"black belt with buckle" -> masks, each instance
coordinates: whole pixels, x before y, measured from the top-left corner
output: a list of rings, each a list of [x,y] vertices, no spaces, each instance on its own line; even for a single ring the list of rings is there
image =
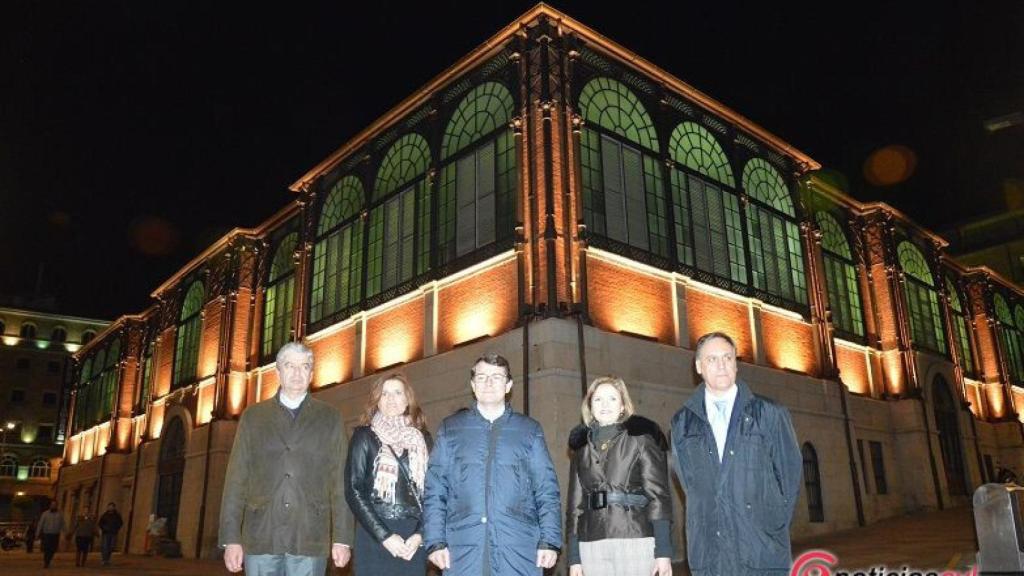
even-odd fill
[[[649,503],[649,499],[645,496],[640,494],[634,494],[618,491],[592,491],[586,493],[585,501],[589,509],[594,510],[598,510],[606,508],[610,504],[617,504],[625,506],[644,507]]]

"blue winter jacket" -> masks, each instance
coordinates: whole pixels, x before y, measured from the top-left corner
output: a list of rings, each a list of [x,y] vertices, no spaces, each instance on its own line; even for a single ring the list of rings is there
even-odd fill
[[[428,552],[448,547],[451,557],[451,569],[444,573],[450,576],[488,575],[503,576],[542,574],[536,563],[538,549],[558,549],[561,542],[560,497],[556,475],[539,422],[506,408],[505,413],[494,422],[488,422],[475,407],[461,410],[445,419],[439,428],[434,449],[430,456],[425,484],[423,534]]]
[[[764,397],[753,394],[745,383],[738,382],[738,391],[729,423],[723,459],[719,462],[717,445],[705,410],[705,385],[701,384],[672,420],[671,441],[677,464],[677,472],[686,495],[686,534],[688,563],[693,576],[785,575],[789,573],[791,561],[790,525],[801,484],[802,456],[787,409]]]

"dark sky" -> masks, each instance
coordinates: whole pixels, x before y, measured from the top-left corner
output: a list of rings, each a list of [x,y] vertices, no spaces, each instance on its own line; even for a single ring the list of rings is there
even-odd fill
[[[371,122],[533,5],[528,2],[334,2],[328,8],[290,4],[163,1],[69,2],[30,0],[2,3],[0,17],[0,294],[34,294],[41,269],[42,292],[57,297],[60,312],[108,318],[145,309],[151,290],[231,227],[256,225],[291,199],[287,186]],[[555,6],[763,126],[846,179],[855,198],[889,202],[935,230],[967,217],[999,211],[1006,182],[1024,177],[1024,125],[987,133],[984,120],[1024,110],[1024,2],[787,2],[551,2]],[[917,158],[912,172],[902,182],[878,187],[865,182],[863,167],[872,152],[893,145],[903,146]]]

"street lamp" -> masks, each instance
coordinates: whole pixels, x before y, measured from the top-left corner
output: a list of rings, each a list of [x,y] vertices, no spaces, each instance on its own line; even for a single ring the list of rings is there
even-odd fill
[[[7,433],[12,430],[16,427],[16,423],[12,421],[7,421],[3,429],[2,440],[1,444],[7,444]]]

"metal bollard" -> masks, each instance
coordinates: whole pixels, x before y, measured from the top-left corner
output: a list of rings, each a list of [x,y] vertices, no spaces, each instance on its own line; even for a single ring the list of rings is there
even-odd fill
[[[977,566],[980,574],[1024,574],[1024,492],[1024,487],[1014,484],[985,484],[977,489],[973,496],[974,515],[979,548]]]

